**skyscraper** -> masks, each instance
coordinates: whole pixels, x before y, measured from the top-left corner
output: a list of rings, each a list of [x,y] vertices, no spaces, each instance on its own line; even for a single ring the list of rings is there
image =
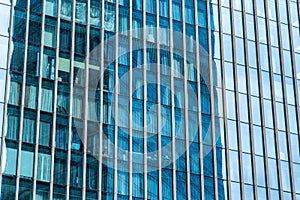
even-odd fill
[[[0,0],[0,117],[1,149],[0,165],[1,199],[182,199],[300,199],[300,151],[299,147],[300,85],[300,56],[299,1],[295,0],[114,0]]]

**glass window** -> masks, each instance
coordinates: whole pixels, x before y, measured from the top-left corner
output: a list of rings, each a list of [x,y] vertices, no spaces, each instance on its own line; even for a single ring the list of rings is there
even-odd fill
[[[291,147],[293,162],[300,163],[300,158],[299,145],[298,136],[294,134],[290,134]],[[295,172],[294,174],[296,174]]]
[[[4,70],[0,69],[0,102],[4,102],[5,89],[6,83],[6,70]]]
[[[281,67],[279,55],[279,49],[275,47],[272,47],[272,58],[273,72],[279,74],[281,74]]]
[[[285,130],[285,120],[284,105],[281,103],[276,102],[276,109],[277,119],[278,129],[281,130]]]
[[[274,85],[276,89],[275,90],[275,97],[276,101],[284,102],[283,101],[283,95],[282,86],[283,88],[282,83],[282,77],[279,75],[274,74]]]
[[[284,50],[283,51],[283,57],[284,63],[285,75],[291,77],[293,76],[292,67],[291,60],[291,56],[290,51]]]
[[[158,171],[154,171],[152,172],[148,172],[147,177],[147,197],[151,199],[157,199],[158,197]],[[152,1],[147,1],[150,2]]]
[[[223,32],[227,34],[231,34],[231,19],[230,15],[231,17],[230,9],[228,8],[222,7],[222,19],[223,25],[222,23]]]
[[[255,97],[251,97],[252,107],[252,116],[256,116],[254,117],[253,118],[253,123],[257,125],[260,125],[261,123],[261,118],[260,114],[261,116],[260,109],[260,103],[259,98]]]
[[[239,170],[236,169],[239,169],[239,159],[238,152],[234,151],[229,151],[230,165],[230,177],[231,181],[239,181],[240,177],[239,179]]]
[[[211,29],[217,31],[219,30],[219,14],[217,5],[212,5],[212,9],[210,10],[211,22]]]
[[[262,0],[258,0],[256,1],[257,7],[256,5],[257,11],[257,15],[261,17],[264,17],[265,15],[265,9],[264,2],[266,1]]]
[[[270,32],[271,44],[273,46],[279,47],[278,46],[278,34],[277,23],[273,21],[269,21]]]
[[[244,122],[248,122],[248,107],[246,105],[248,104],[248,100],[247,95],[243,94],[239,94],[239,105],[240,117],[240,121]]]
[[[46,153],[39,153],[38,156],[38,162],[37,167],[38,165],[37,176],[37,180],[41,181],[50,182],[51,163],[51,155]]]
[[[284,49],[290,49],[290,40],[289,33],[289,29],[288,25],[282,24],[281,25],[281,33],[282,45]],[[282,2],[281,0],[280,2]]]
[[[259,96],[259,90],[258,86],[259,88],[258,84],[259,80],[258,79],[258,73],[256,69],[250,68],[250,81],[251,95],[258,96]]]
[[[156,14],[156,1],[146,1],[146,12]]]
[[[111,4],[105,4],[105,8],[104,25],[104,29],[107,31],[111,31],[111,32],[115,31],[115,6]]]
[[[290,175],[289,162],[284,161],[280,161],[281,169],[282,185],[282,187],[284,191],[290,191],[291,187],[290,189]]]
[[[228,91],[226,91],[226,97],[227,113],[227,117],[230,119],[236,119],[236,115],[235,111],[236,113],[235,106],[235,96],[234,92]]]
[[[241,4],[241,0],[233,0],[233,8],[237,10],[241,10],[242,8]]]
[[[269,72],[262,71],[262,85],[263,93],[263,97],[267,99],[271,99],[271,95],[270,80]]]
[[[42,73],[42,77],[48,79],[54,80],[55,76],[55,51],[53,50],[48,49],[44,49],[43,60]]]
[[[296,176],[294,176],[295,180],[294,179],[295,187],[295,191],[298,193],[300,193],[300,177],[296,175],[298,175],[300,172],[300,165],[298,164],[293,164],[294,173]],[[297,199],[300,197],[295,198]]]
[[[241,38],[236,37],[235,40],[236,38],[235,43],[236,41],[235,45],[236,44],[235,50],[236,60],[237,63],[243,65],[245,64],[244,53],[245,53],[244,50],[244,40]]]
[[[247,13],[252,13],[253,15],[253,2],[251,1],[246,1],[245,4],[245,9]]]
[[[299,16],[298,11],[297,7],[298,8],[296,0],[295,2],[291,1],[290,8],[291,20],[291,24],[295,27],[299,27]]]
[[[255,154],[263,156],[264,155],[263,144],[263,139],[261,129],[261,127],[255,126],[253,126],[254,142],[255,150]]]
[[[198,25],[203,28],[206,28],[207,26],[207,15],[206,2],[204,1],[198,1]],[[171,8],[174,9],[174,6]],[[216,19],[212,19],[210,20],[214,20]]]
[[[278,188],[278,181],[277,172],[278,174],[277,167],[277,163],[276,159],[273,159],[269,158],[268,161],[268,165],[269,181],[270,187],[276,189]]]
[[[7,103],[14,105],[19,105],[21,104],[22,88],[22,77],[23,76],[12,73],[11,75],[10,86],[9,102]]]
[[[57,32],[56,28],[57,22],[51,18],[47,17],[46,17],[44,37],[44,44],[45,46],[55,48],[56,46],[56,30]]]
[[[45,14],[51,16],[55,16],[53,17],[57,16],[57,0],[46,0],[45,13]]]
[[[247,14],[246,15],[247,35],[248,39],[253,40],[251,41],[255,41],[255,33],[254,28],[255,26],[254,19],[253,15]],[[247,2],[249,2],[248,0]]]
[[[256,48],[256,43],[252,41],[248,40],[248,57],[252,59],[249,59],[249,66],[252,67],[257,68],[257,61],[256,57],[257,53]]]
[[[243,26],[243,19],[242,12],[236,11],[234,11],[234,27],[235,35],[239,37],[243,37],[242,38],[244,37],[243,31],[244,33]],[[240,0],[236,0],[234,1],[238,1]],[[224,22],[226,22],[225,20]]]
[[[37,117],[35,112],[25,110],[24,113],[23,128],[22,141],[28,143],[35,143],[35,136],[36,132],[35,129],[36,121],[36,117]]]
[[[248,184],[252,184],[253,182],[252,165],[251,154],[242,153],[243,157],[243,173],[244,183]]]
[[[269,64],[268,53],[268,49],[267,45],[261,44],[260,45],[260,60],[261,68],[266,71],[269,71]]]
[[[160,19],[160,28],[159,30],[160,36],[159,40],[160,38],[160,44],[167,45],[169,45],[169,23],[168,21],[164,19]]]
[[[133,6],[132,4],[133,8],[133,9],[142,11],[143,5],[143,1],[141,0],[137,0],[132,2]],[[130,5],[128,4],[124,6]]]
[[[275,0],[269,0],[268,3],[269,18],[276,21],[277,20],[276,13],[276,4]]]
[[[245,80],[247,80],[246,77],[246,71],[244,66],[239,65],[237,66],[238,82],[238,91],[242,93],[245,93],[246,95],[247,91],[247,84]]]
[[[265,186],[265,171],[264,158],[260,156],[255,156],[256,172],[257,182],[258,186]]]
[[[265,100],[264,98],[264,114],[265,122],[265,126],[269,128],[273,128],[273,111],[272,102],[269,100]]]
[[[228,125],[228,136],[229,140],[228,138],[229,147],[230,149],[237,150],[238,148],[237,134],[237,130],[235,121],[229,120],[227,121]]]
[[[285,79],[286,83],[286,91],[287,95],[286,93],[287,102],[288,104],[295,105],[295,99],[294,86],[293,79],[292,78],[288,78],[288,77]]]
[[[10,155],[6,157],[6,165],[4,170],[4,174],[11,175],[16,175],[17,161],[17,154],[18,150],[14,148],[7,148],[6,151],[6,155]]]
[[[264,18],[260,18],[259,16],[258,20],[258,24],[259,36],[259,42],[266,44],[267,43],[266,28],[266,23]]]
[[[242,151],[245,152],[250,153],[251,151],[251,145],[250,138],[249,125],[247,124],[242,123],[240,124],[241,134],[241,141]]]
[[[232,40],[230,35],[223,34],[224,50],[224,59],[227,61],[232,61]]]
[[[223,63],[225,64],[225,81],[226,89],[231,90],[235,91],[234,90],[234,78],[233,65],[231,63],[227,62]]]
[[[172,0],[172,16],[174,20],[176,20],[181,21],[182,19],[182,8],[181,1],[179,0]]]
[[[266,129],[266,137],[268,157],[272,158],[276,158],[276,151],[274,131],[271,129]]]
[[[32,178],[33,176],[33,169],[34,157],[34,153],[33,148],[31,151],[23,150],[21,152],[21,162],[20,175],[24,177],[27,177]]]
[[[185,19],[186,23],[193,24],[194,24],[194,1],[192,0],[186,0],[185,3]]]
[[[287,162],[288,158],[288,151],[287,140],[286,136],[287,137],[285,132],[280,131],[278,132],[279,140],[278,138],[279,142],[279,156],[281,160],[286,160]]]
[[[0,36],[0,68],[7,68],[7,62],[8,46],[8,39],[9,38]]]
[[[297,119],[296,108],[294,106],[290,106],[289,104],[288,109],[289,120],[290,128],[290,132],[295,133],[297,133]]]
[[[167,17],[169,16],[169,8],[168,10],[169,1],[167,0],[159,0],[159,12],[160,16]]]
[[[9,31],[10,15],[10,7],[5,5],[0,4],[0,16],[1,20],[0,25],[0,35],[8,36],[9,35]]]
[[[41,110],[48,112],[52,112],[53,110],[53,82],[43,81],[42,85],[41,106]]]

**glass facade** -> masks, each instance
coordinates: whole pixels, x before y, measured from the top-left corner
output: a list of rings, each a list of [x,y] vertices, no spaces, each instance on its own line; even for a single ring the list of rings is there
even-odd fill
[[[300,199],[300,122],[300,33],[299,28],[300,2],[296,0],[12,0],[0,0],[0,123],[1,151],[0,164],[1,199],[160,199],[296,199]]]

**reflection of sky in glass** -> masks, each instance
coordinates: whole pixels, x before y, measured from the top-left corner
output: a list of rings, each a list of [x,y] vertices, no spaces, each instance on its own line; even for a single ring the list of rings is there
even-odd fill
[[[0,37],[0,68],[6,68],[7,64],[7,58],[8,42],[8,38],[4,37]]]
[[[9,34],[9,30],[10,14],[10,7],[5,5],[2,5],[0,4],[0,33],[1,35],[8,36]]]

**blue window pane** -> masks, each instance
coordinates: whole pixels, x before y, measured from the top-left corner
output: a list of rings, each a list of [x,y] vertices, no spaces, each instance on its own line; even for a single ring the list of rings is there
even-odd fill
[[[290,174],[289,163],[284,161],[280,161],[281,169],[282,183],[282,187],[284,191],[290,191],[291,187],[290,182]]]
[[[238,148],[237,133],[236,122],[231,120],[229,120],[227,121],[228,127],[228,136],[229,148],[235,150],[239,149]]]
[[[0,36],[0,68],[5,68],[3,69],[7,68],[7,61],[8,45],[8,39],[9,38]]]
[[[274,131],[271,129],[266,129],[266,133],[267,147],[268,157],[275,158],[276,158],[275,140]]]
[[[264,158],[260,156],[255,156],[256,171],[257,183],[260,186],[265,186],[265,171]]]
[[[236,119],[236,115],[235,111],[236,113],[235,106],[235,96],[234,92],[228,91],[226,91],[226,97],[227,113],[227,117],[230,119],[234,119],[232,120]]]
[[[235,182],[231,182],[231,196],[232,194],[231,198],[234,199],[241,199],[241,197],[240,184]]]
[[[198,200],[202,199],[201,198],[201,193],[200,188],[202,188],[198,186],[200,186],[200,176],[191,174],[190,177],[190,183],[191,195],[191,199]]]
[[[0,25],[0,35],[8,36],[9,32],[10,15],[10,7],[5,5],[2,5],[1,3],[0,8],[0,16],[1,20]]]
[[[205,199],[214,199],[214,179],[209,177],[204,177],[204,191],[205,191],[204,193]]]
[[[172,174],[172,170],[168,170],[164,169],[162,171],[162,198],[167,200],[171,200],[173,197],[173,191],[172,187],[173,185]],[[192,183],[192,174],[191,176],[191,185]]]
[[[159,0],[159,12],[160,16],[167,17],[168,17],[169,11],[168,7],[169,3],[169,1],[167,0]]]
[[[278,175],[277,165],[277,161],[274,159],[269,158],[268,161],[268,165],[269,181],[270,187],[276,189],[278,188],[278,180],[277,173]]]
[[[239,181],[240,177],[239,172],[240,171],[236,169],[239,169],[239,159],[238,152],[234,151],[230,151],[229,153],[230,173],[230,179],[233,181]]]
[[[242,151],[245,152],[249,153],[251,152],[250,139],[249,125],[247,124],[241,123],[240,126],[241,131],[242,143],[241,141],[242,145]]]
[[[276,109],[277,119],[278,129],[281,130],[285,130],[285,118],[284,105],[281,103],[276,102]]]
[[[186,199],[187,197],[187,188],[186,181],[187,183],[186,177],[186,173],[182,172],[176,172],[176,195],[177,199]]]
[[[257,125],[260,125],[261,123],[261,118],[260,107],[260,103],[259,98],[253,97],[251,97],[252,107],[252,116],[256,116],[253,119],[253,123]]]
[[[251,154],[249,154],[243,153],[243,173],[244,183],[248,184],[252,184],[253,182],[252,165]]]

